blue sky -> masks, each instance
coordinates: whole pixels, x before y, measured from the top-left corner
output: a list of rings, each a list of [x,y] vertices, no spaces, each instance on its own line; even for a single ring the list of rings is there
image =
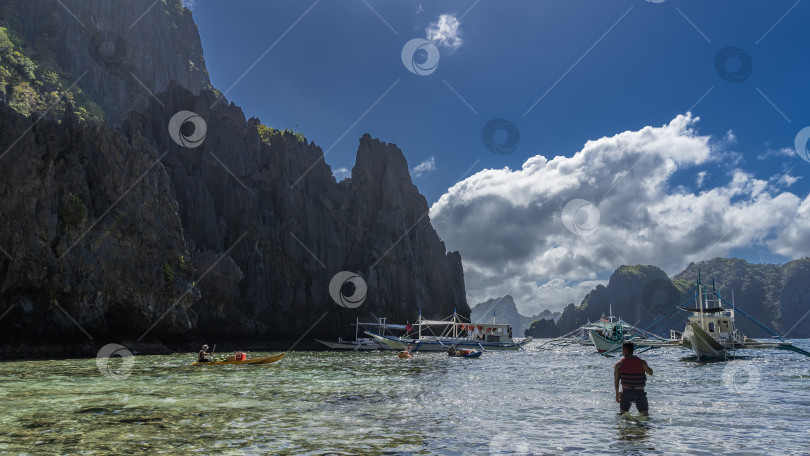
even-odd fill
[[[660,137],[675,141],[685,135],[710,136],[705,142],[712,158],[685,158],[659,183],[668,198],[689,194],[705,202],[711,189],[728,190],[740,172],[750,181],[724,200],[729,207],[725,218],[739,217],[741,223],[760,214],[779,213],[784,219],[726,243],[736,235],[705,239],[699,247],[715,256],[737,255],[755,262],[781,262],[810,250],[800,233],[781,233],[778,225],[802,222],[789,217],[784,193],[805,200],[810,183],[804,176],[810,164],[791,152],[796,134],[810,123],[810,88],[807,81],[810,3],[792,0],[754,1],[535,1],[284,1],[242,0],[225,4],[214,0],[197,0],[193,6],[212,82],[249,115],[275,127],[296,127],[324,150],[334,145],[325,158],[334,170],[353,167],[358,138],[365,132],[400,146],[412,168],[427,161],[414,181],[431,204],[446,195],[445,203],[435,205],[430,217],[450,248],[462,251],[472,301],[510,290],[496,287],[478,287],[471,279],[485,283],[517,267],[548,260],[548,249],[567,248],[572,259],[581,236],[551,242],[533,260],[521,265],[493,253],[494,270],[471,251],[483,241],[452,228],[463,221],[451,217],[463,202],[485,197],[472,190],[448,192],[459,180],[487,170],[520,170],[533,156],[574,158],[587,141],[669,124],[692,108],[691,133],[660,130]],[[602,212],[604,243],[617,254],[590,268],[552,268],[511,287],[561,283],[566,291],[554,294],[524,291],[524,301],[543,301],[523,308],[557,307],[560,300],[575,298],[584,288],[606,278],[622,261],[660,263],[617,241],[620,234],[607,228],[611,201],[592,201]],[[410,39],[431,38],[439,52],[438,66],[431,75],[409,73],[400,56],[403,47]],[[491,154],[482,141],[482,128],[494,118],[511,122],[519,132],[518,146],[510,155]],[[602,164],[604,176],[628,172],[624,162],[596,160],[579,166]],[[659,164],[640,165],[626,179],[642,182],[644,172],[657,173],[666,168],[664,158]],[[471,222],[499,230],[492,213],[468,204],[479,215]],[[740,49],[725,62],[726,80],[716,68],[717,54],[730,45]],[[772,197],[757,212],[746,209],[759,193],[758,181]],[[701,255],[691,254],[663,263],[671,274]],[[436,28],[442,19],[458,29],[442,29],[430,36],[425,29]],[[679,250],[676,233],[658,233]],[[675,217],[702,217],[709,213],[680,212]],[[801,243],[792,254],[784,245],[789,242]],[[566,217],[559,206],[549,217]],[[246,74],[246,70],[266,51],[266,55]],[[496,142],[507,136],[500,130]]]

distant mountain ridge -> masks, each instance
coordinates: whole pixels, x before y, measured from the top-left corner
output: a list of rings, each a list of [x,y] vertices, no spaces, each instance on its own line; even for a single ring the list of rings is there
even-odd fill
[[[731,301],[733,296],[735,305],[778,333],[791,338],[810,338],[810,257],[794,260],[783,265],[771,264],[754,264],[738,258],[716,258],[691,265],[671,278],[660,268],[651,265],[621,266],[611,275],[607,286],[598,286],[587,295],[579,306],[568,304],[558,321],[539,320],[532,323],[526,334],[535,337],[556,337],[609,313],[612,305],[613,314],[636,326],[646,327],[658,317],[690,296],[700,271],[703,285],[711,287],[713,282],[724,297]],[[768,333],[749,319],[738,314],[737,327],[749,337],[770,337]],[[687,314],[681,311],[676,317],[649,329],[666,336],[669,329],[683,330]]]
[[[491,322],[494,316],[497,323],[505,323],[512,326],[515,337],[522,337],[526,329],[530,326],[533,321],[544,319],[549,319],[555,321],[560,317],[561,313],[544,310],[540,314],[533,316],[523,316],[519,312],[512,296],[506,295],[502,297],[490,299],[474,306],[471,311],[471,322]]]

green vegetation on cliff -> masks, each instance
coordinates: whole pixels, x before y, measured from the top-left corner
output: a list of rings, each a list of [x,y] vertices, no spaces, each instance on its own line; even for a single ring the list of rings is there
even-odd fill
[[[288,127],[283,130],[263,125],[264,124],[257,124],[257,130],[262,141],[267,145],[271,145],[271,137],[289,134],[294,135],[299,142],[306,144],[307,141],[305,137],[301,132]]]
[[[48,39],[38,40],[36,46],[31,46],[12,32],[5,23],[5,19],[0,19],[0,23],[7,26],[0,26],[0,99],[17,111],[27,116],[35,115],[39,116],[46,115],[55,119],[61,119],[68,104],[72,105],[73,113],[81,120],[102,121],[105,117],[103,110],[73,82],[78,78],[74,75],[64,72],[56,62],[53,49]],[[8,17],[3,9],[0,14],[4,18]]]

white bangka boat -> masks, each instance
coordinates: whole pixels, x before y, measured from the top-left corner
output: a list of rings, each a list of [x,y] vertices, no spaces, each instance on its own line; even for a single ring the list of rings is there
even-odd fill
[[[378,322],[374,323],[370,322],[360,322],[358,318],[355,324],[355,340],[344,340],[339,337],[337,342],[327,341],[316,339],[315,340],[331,349],[338,350],[370,351],[375,350],[394,350],[387,345],[382,343],[371,337],[360,337],[359,330],[361,326],[375,329],[382,334],[386,334],[391,330],[397,330],[406,331],[407,325],[388,324],[385,318],[380,318]]]
[[[645,330],[634,326],[613,315],[611,306],[609,316],[602,316],[600,320],[595,322],[590,322],[563,336],[551,340],[542,345],[541,348],[547,345],[553,347],[575,345],[593,345],[599,353],[608,354],[621,349],[623,342],[630,340],[637,342],[643,342],[647,348],[660,348],[668,346],[680,345],[680,340],[673,340],[665,339]]]
[[[389,336],[366,331],[369,336],[393,349],[402,350],[411,345],[414,351],[446,351],[453,345],[460,349],[480,349],[484,351],[509,351],[522,350],[524,345],[531,341],[531,336],[516,342],[512,337],[510,324],[496,324],[493,317],[493,323],[476,323],[464,322],[456,312],[446,320],[427,320],[422,318],[421,314],[413,326],[413,330],[400,337]],[[433,330],[439,328],[438,334]]]
[[[622,320],[611,315],[607,317],[603,316],[598,322],[590,323],[586,326],[589,339],[599,353],[603,353],[611,351],[619,347],[625,340],[633,337],[630,331],[632,326]]]
[[[689,308],[675,307],[680,310],[691,312],[683,332],[680,345],[685,349],[692,350],[698,361],[724,360],[734,356],[736,350],[747,349],[777,349],[791,351],[810,357],[810,352],[797,347],[734,305],[732,292],[732,303],[723,298],[713,285],[711,292],[702,285],[698,274],[696,293],[693,298],[696,307]],[[735,327],[735,312],[739,312],[779,339],[777,342],[766,342],[748,338]],[[641,341],[639,346],[650,346]]]

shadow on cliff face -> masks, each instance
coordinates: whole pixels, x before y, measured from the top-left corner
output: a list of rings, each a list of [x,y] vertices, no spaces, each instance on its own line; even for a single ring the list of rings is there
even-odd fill
[[[357,317],[386,316],[391,321],[415,320],[420,308],[425,317],[438,319],[454,311],[469,315],[459,253],[448,252],[429,222],[427,202],[411,181],[406,160],[398,148],[365,135],[360,140],[352,177],[337,184],[320,148],[289,132],[261,136],[257,119],[246,120],[240,109],[205,91],[198,96],[173,83],[143,112],[131,112],[120,128],[82,124],[68,115],[59,123],[24,118],[6,106],[0,106],[1,175],[9,177],[0,183],[0,256],[0,328],[4,345],[46,341],[79,344],[108,339],[150,342],[196,338],[231,340],[290,340],[303,334],[323,313],[329,312],[311,335],[326,337],[354,333],[350,325]],[[364,304],[354,309],[337,306],[329,295],[329,280],[340,271],[356,272],[369,286]],[[189,148],[168,128],[173,115],[184,110],[198,115],[206,127],[200,144]],[[179,135],[195,134],[182,123]]]

